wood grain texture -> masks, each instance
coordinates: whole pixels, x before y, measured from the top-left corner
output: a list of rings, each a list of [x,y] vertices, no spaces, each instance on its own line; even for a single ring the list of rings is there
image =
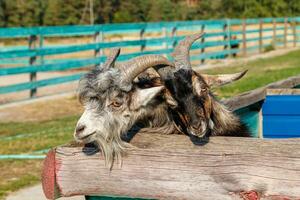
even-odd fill
[[[61,196],[86,195],[96,195],[125,196],[146,198],[163,199],[257,199],[283,199],[287,197],[291,199],[300,199],[300,139],[270,140],[247,138],[212,137],[208,143],[200,143],[196,145],[185,135],[169,135],[147,134],[134,137],[131,143],[137,147],[129,151],[128,155],[124,157],[121,169],[117,164],[111,171],[106,167],[101,153],[90,155],[84,155],[82,147],[56,147],[55,163],[56,180]]]
[[[267,89],[266,94],[269,95],[299,95],[300,93],[300,89],[295,89],[286,88],[282,89]]]

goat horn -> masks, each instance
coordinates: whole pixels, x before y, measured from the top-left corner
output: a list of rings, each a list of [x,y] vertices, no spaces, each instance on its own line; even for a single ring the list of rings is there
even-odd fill
[[[136,77],[142,72],[151,67],[160,66],[174,66],[174,64],[164,57],[159,55],[142,55],[144,56],[139,56],[132,59],[128,61],[124,62],[117,63],[117,68],[119,68],[122,74],[121,79],[121,86],[123,86],[128,89],[129,88],[126,87],[131,86],[132,82],[134,79]]]
[[[213,86],[221,86],[232,82],[238,80],[244,76],[247,72],[249,70],[245,70],[243,71],[238,73],[228,74],[210,75],[205,74],[201,74],[201,75],[207,83],[208,85]]]
[[[108,56],[107,55],[107,59],[103,65],[103,69],[106,70],[113,66],[113,65],[115,62],[120,53],[120,48],[115,48],[111,49],[111,50]]]
[[[188,36],[183,40],[176,46],[172,55],[174,59],[176,70],[181,69],[191,69],[191,65],[189,56],[189,52],[190,48],[193,43],[204,35],[204,33],[202,32],[200,33],[194,34],[190,36]]]

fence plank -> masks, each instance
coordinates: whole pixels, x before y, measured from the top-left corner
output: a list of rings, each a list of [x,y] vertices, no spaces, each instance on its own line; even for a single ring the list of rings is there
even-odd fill
[[[39,36],[40,40],[40,48],[34,47],[34,42],[26,48],[8,48],[0,50],[1,65],[25,62],[23,61],[19,62],[16,58],[29,57],[31,61],[28,66],[18,67],[8,67],[0,69],[0,76],[24,73],[31,73],[31,80],[35,81],[36,72],[73,69],[84,67],[88,67],[92,64],[98,65],[104,61],[103,49],[117,47],[140,46],[142,52],[136,52],[120,55],[117,61],[123,61],[142,54],[168,54],[172,52],[176,43],[184,37],[176,35],[175,32],[179,30],[199,31],[199,26],[203,31],[204,27],[208,32],[211,28],[224,27],[224,31],[210,32],[206,33],[200,43],[193,44],[192,50],[201,49],[201,56],[191,56],[191,60],[200,60],[202,64],[207,59],[219,59],[227,55],[240,52],[242,49],[244,56],[249,51],[258,50],[262,53],[262,48],[269,44],[262,41],[277,38],[284,38],[284,43],[277,43],[286,46],[290,43],[297,44],[297,32],[298,26],[292,26],[293,33],[288,33],[287,21],[294,22],[300,21],[299,17],[291,18],[273,18],[251,19],[239,20],[241,19],[203,20],[166,22],[115,24],[109,24],[89,26],[69,26],[47,27],[17,28],[0,28],[0,38],[12,38],[16,37]],[[94,35],[94,43],[90,44],[63,46],[57,46],[43,47],[43,37],[64,36],[72,36],[74,35]],[[65,61],[54,62],[49,64],[49,61],[42,58],[45,56],[72,53],[83,51],[89,51],[94,49],[96,58],[78,59],[77,64],[75,60],[65,59]],[[126,33],[132,32],[141,33],[141,39],[126,41],[103,42],[101,38],[103,34]],[[247,24],[263,23],[273,23],[273,27],[263,29],[261,26],[257,29],[246,29]],[[163,28],[164,37],[159,38],[145,39],[144,34],[160,32]],[[204,48],[222,46],[225,50],[206,53]],[[243,26],[242,30],[230,31],[230,24]],[[146,46],[155,47],[160,47],[163,43],[164,49],[144,51]],[[231,44],[243,42],[243,48],[235,49],[231,49]],[[259,37],[255,38],[247,38],[246,34],[259,33]],[[207,38],[219,37],[223,37],[224,41],[219,41],[207,40]],[[246,43],[259,40],[259,46],[250,46]],[[231,35],[235,35],[240,38],[242,35],[242,40],[231,40]],[[273,31],[273,36],[263,36],[263,33]],[[276,35],[277,30],[283,30],[284,34]],[[31,90],[31,95],[34,96],[36,87]],[[37,66],[37,58],[40,58],[41,63]],[[276,23],[284,23],[284,26],[277,26]],[[289,35],[293,36],[293,40],[288,40]],[[166,34],[172,30],[170,37]]]
[[[5,86],[0,87],[0,94],[10,93],[15,92],[27,90],[32,90],[37,88],[42,87],[59,84],[68,82],[73,81],[79,80],[83,73],[79,73],[81,74],[78,74],[66,76],[55,78],[48,79],[35,81],[36,82],[29,82]]]

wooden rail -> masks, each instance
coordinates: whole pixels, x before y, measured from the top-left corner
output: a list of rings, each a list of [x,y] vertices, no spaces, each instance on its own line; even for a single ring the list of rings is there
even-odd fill
[[[126,196],[142,198],[161,199],[252,199],[298,199],[300,195],[300,152],[299,139],[264,140],[260,139],[248,138],[211,137],[208,143],[193,140],[183,135],[168,135],[146,134],[135,136],[131,143],[139,148],[131,149],[123,160],[122,167],[115,166],[111,171],[106,167],[102,155],[91,148],[75,147],[57,147],[49,152],[44,163],[43,176],[42,182],[45,195],[49,199],[55,199],[62,196],[87,195],[95,195]]]
[[[78,80],[81,77],[76,75],[72,78],[61,78],[65,81],[53,81],[53,78],[42,80],[36,80],[36,76],[37,72],[60,71],[94,66],[98,66],[107,59],[103,54],[104,49],[116,47],[140,47],[140,50],[127,53],[122,53],[118,60],[123,61],[142,54],[160,54],[169,55],[173,50],[175,44],[189,31],[189,34],[205,30],[206,34],[200,42],[194,44],[192,50],[199,50],[200,55],[193,55],[191,59],[203,64],[206,60],[222,58],[223,59],[233,54],[240,54],[244,56],[254,51],[258,51],[262,52],[266,46],[274,44],[278,47],[296,46],[298,42],[299,28],[300,17],[295,17],[291,18],[276,18],[246,19],[242,20],[238,19],[209,20],[145,23],[110,24],[87,26],[68,26],[46,27],[16,28],[0,28],[0,39],[23,38],[28,38],[29,42],[29,46],[19,46],[0,49],[0,65],[5,67],[0,67],[0,76],[12,75],[25,73],[30,74],[30,78],[31,82],[20,83],[13,85],[0,86],[0,94],[15,92],[29,89],[32,97],[36,94],[37,88],[65,82]],[[44,43],[45,38],[60,37],[74,37],[77,36],[85,37],[89,36],[92,37],[92,43],[76,45],[46,46]],[[79,59],[48,59],[49,56],[74,53],[94,50],[94,54],[87,58]],[[139,39],[120,41],[109,41],[105,39],[111,37],[115,34],[127,34],[130,33],[138,33]],[[208,51],[209,47],[218,48],[220,50]],[[160,36],[146,37],[147,34],[157,35],[158,32]],[[236,44],[242,44],[237,48],[230,48]],[[253,28],[253,25],[259,25],[258,28]],[[269,24],[272,26],[266,26],[263,24]],[[273,33],[270,35],[265,35],[268,33]],[[22,65],[15,66],[17,63]]]

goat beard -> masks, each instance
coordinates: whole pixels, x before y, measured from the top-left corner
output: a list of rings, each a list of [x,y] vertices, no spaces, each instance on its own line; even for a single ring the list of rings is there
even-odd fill
[[[105,160],[105,163],[108,168],[112,169],[113,166],[115,162],[121,167],[122,163],[122,158],[130,148],[133,148],[133,146],[126,142],[122,140],[121,135],[122,137],[122,134],[127,132],[128,131],[123,129],[126,129],[122,125],[118,123],[118,120],[115,120],[110,123],[103,123],[104,127],[104,131],[99,132],[98,131],[93,139],[96,144],[97,144],[99,149],[100,149]]]
[[[120,135],[116,135],[113,137],[102,137],[101,135],[97,135],[96,139],[95,137],[95,142],[101,150],[102,154],[104,157],[106,166],[111,170],[115,162],[121,167],[122,163],[122,157],[125,155],[129,148],[132,148],[133,146],[126,142],[122,141]]]

